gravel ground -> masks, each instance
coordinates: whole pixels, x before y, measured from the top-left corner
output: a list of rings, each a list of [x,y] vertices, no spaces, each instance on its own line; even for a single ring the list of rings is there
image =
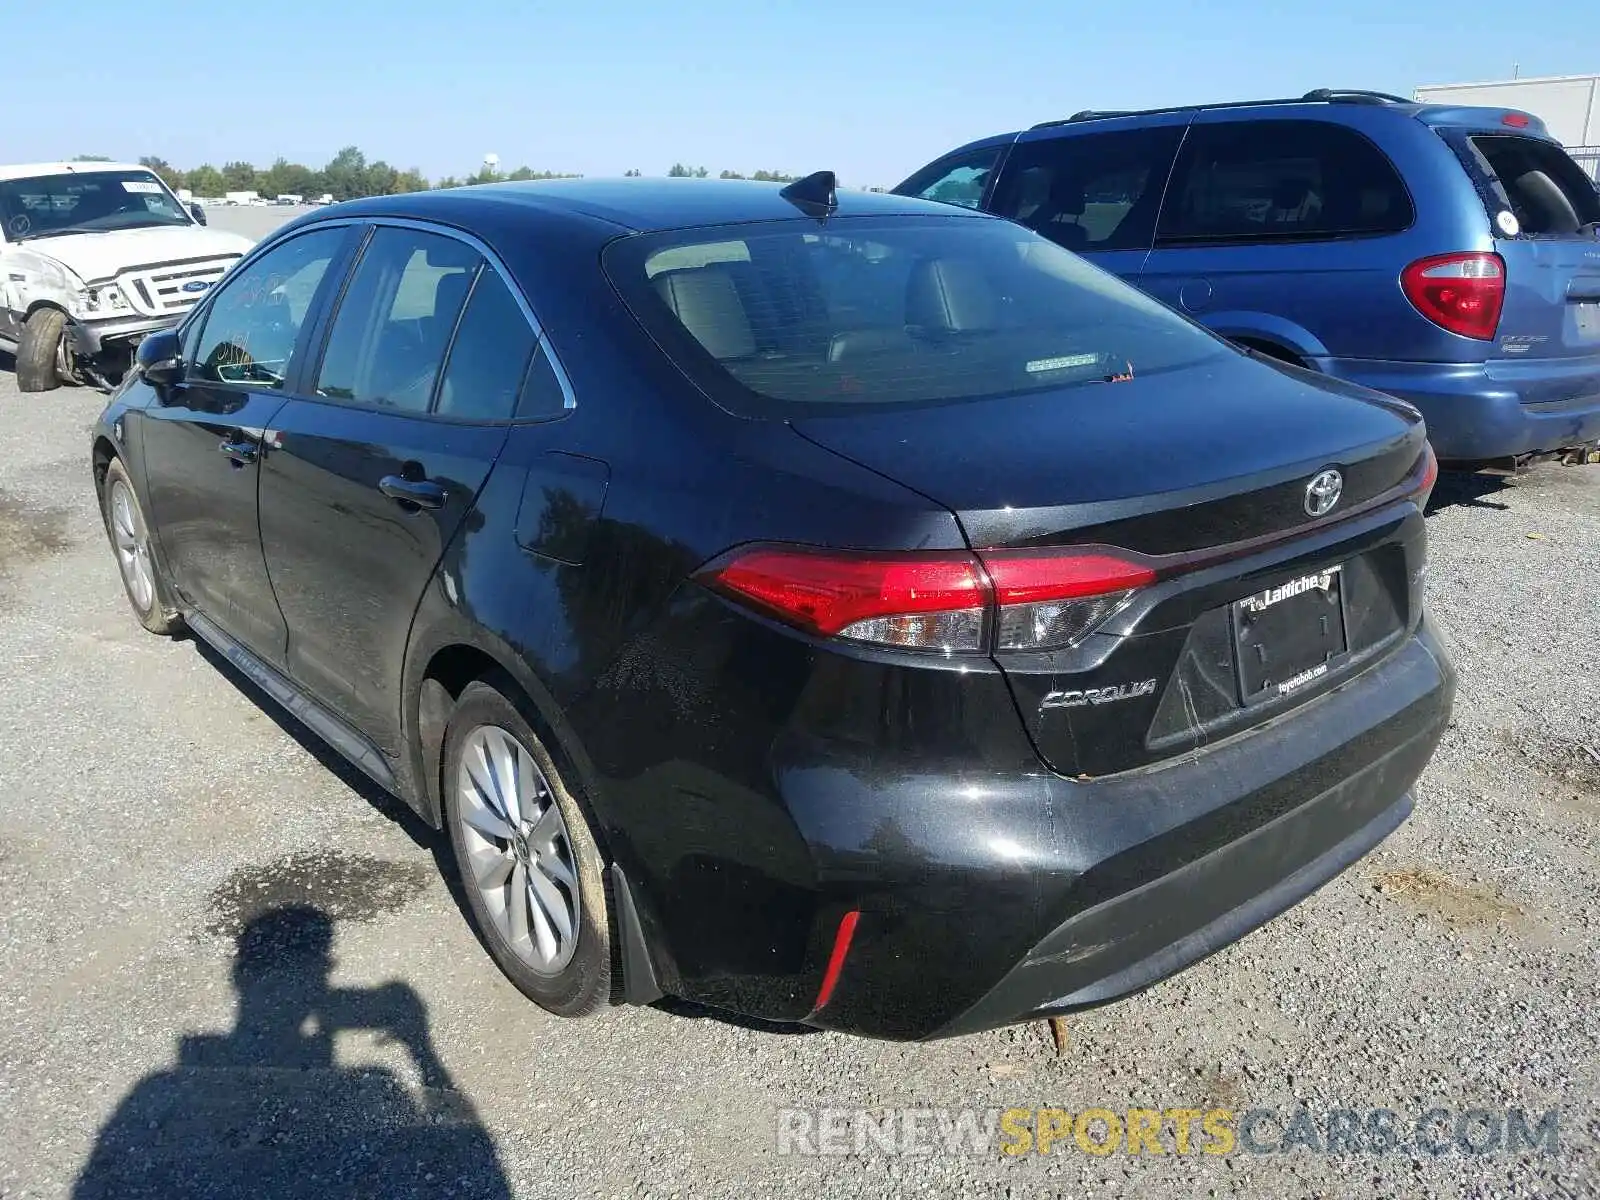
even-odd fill
[[[0,1197],[136,1194],[99,1186],[109,1165],[182,1161],[197,1195],[224,1195],[230,1180],[254,1195],[781,1196],[1561,1196],[1600,1195],[1600,1047],[1597,834],[1600,823],[1600,469],[1542,468],[1510,485],[1446,479],[1432,519],[1431,602],[1462,672],[1456,722],[1422,784],[1416,815],[1377,852],[1283,918],[1144,996],[1070,1020],[1060,1054],[1043,1024],[917,1047],[762,1031],[701,1014],[619,1008],[584,1022],[559,1022],[521,1000],[482,954],[435,869],[436,839],[279,720],[194,643],[145,636],[127,612],[86,478],[86,437],[101,398],[79,389],[23,398],[0,361],[0,988]],[[1090,1156],[1068,1142],[1049,1156],[978,1153],[779,1155],[779,1109],[1155,1107],[1396,1110],[1404,1129],[1429,1107],[1560,1109],[1557,1153],[1278,1154]],[[314,907],[263,923],[262,911],[293,901]]]

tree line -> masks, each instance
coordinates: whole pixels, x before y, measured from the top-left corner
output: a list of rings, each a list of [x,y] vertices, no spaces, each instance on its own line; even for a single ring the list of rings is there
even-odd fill
[[[346,147],[320,170],[279,158],[263,169],[244,161],[230,161],[219,167],[207,162],[191,169],[179,169],[158,156],[144,156],[138,161],[161,177],[173,189],[187,188],[197,196],[213,197],[236,191],[254,191],[267,198],[286,194],[310,197],[332,194],[334,201],[512,180],[530,180],[580,177],[569,173],[533,170],[525,165],[504,173],[486,165],[474,174],[459,178],[451,175],[432,182],[416,168],[399,169],[380,159],[370,162],[358,147]],[[748,175],[723,169],[718,178],[789,182],[799,177],[778,171],[760,169]],[[707,178],[710,172],[704,166],[691,167],[677,161],[665,173],[670,177]],[[76,161],[105,161],[104,156],[78,155]],[[632,178],[643,175],[637,168],[624,172]]]

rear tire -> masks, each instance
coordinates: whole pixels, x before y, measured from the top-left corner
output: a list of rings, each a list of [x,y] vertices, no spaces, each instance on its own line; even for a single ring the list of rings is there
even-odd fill
[[[479,937],[503,973],[528,997],[554,1015],[581,1018],[598,1010],[612,999],[612,928],[604,881],[604,862],[582,810],[562,780],[554,760],[511,698],[487,682],[477,681],[464,688],[446,727],[441,785],[444,816],[471,918]]]
[[[130,605],[145,630],[160,635],[170,635],[182,626],[182,622],[151,550],[149,529],[136,493],[121,459],[114,458],[108,463],[101,492],[102,514]]]
[[[57,388],[62,382],[58,368],[66,325],[66,315],[58,309],[40,308],[27,318],[19,341],[15,364],[18,386],[22,392],[43,392]]]

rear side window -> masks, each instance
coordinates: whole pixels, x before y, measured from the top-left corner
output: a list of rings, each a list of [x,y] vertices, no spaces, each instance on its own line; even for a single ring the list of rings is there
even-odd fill
[[[460,419],[495,421],[512,417],[520,388],[536,343],[534,331],[510,290],[495,270],[486,267],[478,278],[462,316],[441,382],[435,412]]]
[[[1561,146],[1535,138],[1513,135],[1478,135],[1468,139],[1481,161],[1500,183],[1523,233],[1533,235],[1576,234],[1591,222],[1600,221],[1600,191]]]
[[[1051,138],[1020,144],[1012,151],[991,208],[998,214],[1015,220],[1070,251],[1097,251],[1150,248],[1163,191],[1182,135],[1182,126],[1162,126],[1142,129]]]
[[[1345,127],[1319,121],[1256,121],[1193,125],[1181,154],[1157,233],[1161,243],[1254,242],[1309,240],[1393,233],[1407,229],[1415,218],[1411,200],[1402,180],[1385,155],[1365,137]]]
[[[992,146],[963,155],[940,160],[918,172],[895,189],[896,194],[917,197],[974,209],[979,207],[992,170],[1000,154],[1001,146]]]
[[[727,253],[727,227],[621,238],[605,250],[604,267],[628,304],[671,358],[723,407],[757,416],[963,400],[1100,385],[1175,369],[1227,353],[1219,341],[1109,274],[1013,223],[981,217],[835,218],[821,228],[811,221],[768,222],[741,227],[742,256]],[[1081,403],[1117,402],[1117,388],[1106,386],[1103,399],[1086,395]],[[716,244],[716,255],[697,253]]]
[[[427,411],[446,350],[481,259],[474,250],[455,239],[407,228],[379,227],[371,237],[339,305],[318,376],[317,395],[358,404],[416,412]]]

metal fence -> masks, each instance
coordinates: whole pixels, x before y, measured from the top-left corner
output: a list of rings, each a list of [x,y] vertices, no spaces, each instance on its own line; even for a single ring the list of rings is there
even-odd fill
[[[1600,182],[1600,146],[1568,147],[1570,155],[1590,176]]]

